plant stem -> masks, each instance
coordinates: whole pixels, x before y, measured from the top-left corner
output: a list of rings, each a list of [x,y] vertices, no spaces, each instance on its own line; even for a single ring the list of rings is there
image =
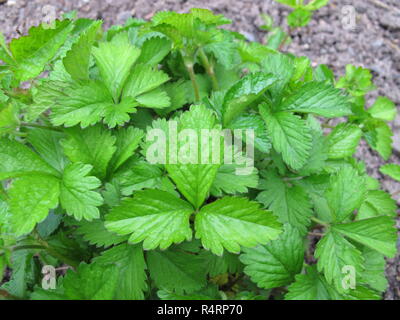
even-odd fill
[[[187,70],[189,74],[191,80],[192,86],[194,90],[195,101],[198,102],[200,101],[199,87],[198,86],[194,71],[193,66],[193,64],[185,64]]]
[[[46,125],[41,125],[33,123],[26,123],[22,122],[21,125],[22,126],[38,128],[50,130],[57,131],[59,132],[63,130],[60,129],[55,127],[45,126]]]
[[[219,89],[218,81],[215,75],[214,69],[212,64],[210,63],[208,58],[203,49],[201,48],[198,49],[200,59],[209,77],[211,78],[212,82],[213,90],[215,90],[215,91]]]
[[[312,216],[310,219],[315,222],[323,226],[327,227],[329,226],[328,223],[325,222],[317,218]]]

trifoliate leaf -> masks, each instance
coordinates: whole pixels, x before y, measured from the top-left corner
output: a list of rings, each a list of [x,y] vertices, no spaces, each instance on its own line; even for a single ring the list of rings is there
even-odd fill
[[[330,185],[325,195],[332,213],[332,221],[337,222],[342,222],[349,218],[355,209],[358,209],[363,201],[366,193],[366,186],[364,177],[360,176],[356,170],[349,166],[347,166],[342,168],[335,174],[331,176]]]
[[[101,181],[95,177],[87,175],[92,171],[92,166],[78,162],[67,165],[65,169],[62,177],[60,193],[60,202],[63,208],[66,210],[67,214],[73,216],[78,221],[82,219],[91,220],[99,218],[100,214],[97,207],[103,205],[103,199],[99,193],[93,190],[98,188],[101,184]]]
[[[53,176],[40,174],[32,174],[17,179],[13,182],[8,192],[9,198],[8,204],[9,203],[11,215],[11,223],[16,235],[22,235],[32,231],[36,224],[44,220],[47,216],[50,209],[54,209],[57,205],[60,192],[60,187],[59,180]]]
[[[54,28],[49,28],[44,24],[34,27],[30,29],[28,35],[12,40],[10,44],[10,50],[16,63],[11,66],[16,79],[20,82],[26,81],[39,75],[43,70],[46,65],[56,54],[58,50],[63,44],[74,25],[68,20],[63,21],[56,21],[56,24]]]
[[[114,298],[120,300],[141,300],[145,298],[143,292],[147,290],[147,285],[146,264],[141,245],[120,244],[105,251],[101,255],[93,260],[93,263],[104,266],[116,265],[118,277],[117,287]]]
[[[290,27],[294,28],[307,26],[311,20],[312,16],[312,12],[309,11],[302,8],[297,8],[291,12],[287,17],[287,22]]]
[[[268,172],[266,175],[266,180],[263,186],[264,191],[263,191],[257,196],[257,200],[262,203],[278,217],[281,222],[290,224],[299,230],[303,234],[305,233],[310,222],[310,218],[312,215],[312,204],[305,190],[300,186],[289,186],[279,177],[273,172]]]
[[[334,285],[339,292],[345,292],[346,289],[342,282],[346,276],[345,267],[349,266],[353,268],[356,276],[360,276],[363,269],[363,258],[360,251],[357,249],[339,233],[333,230],[331,230],[318,242],[315,253],[315,257],[319,259],[317,265],[319,271],[323,272],[328,283]]]
[[[155,281],[157,288],[176,291],[178,293],[182,293],[186,292],[190,293],[200,289],[206,285],[206,275],[207,269],[205,263],[205,261],[202,256],[190,254],[175,248],[170,248],[164,251],[156,250],[149,251],[147,254],[148,267],[150,272],[151,278]]]
[[[312,145],[312,137],[310,133],[310,129],[306,126],[306,122],[299,117],[289,112],[281,112],[273,113],[264,105],[260,105],[259,109],[261,114],[267,125],[267,130],[276,151],[282,154],[283,160],[291,167],[296,170],[301,168],[306,163],[309,156]]]
[[[323,82],[309,82],[304,85],[293,95],[289,97],[279,106],[279,110],[286,111],[290,111],[304,113],[311,113],[330,118],[335,117],[339,117],[349,115],[352,113],[350,104],[347,97],[342,94],[341,90],[335,88],[330,85]]]
[[[394,164],[386,164],[380,167],[380,172],[391,177],[391,178],[395,180],[400,181],[400,165]]]
[[[139,56],[140,54],[140,49],[136,48],[129,43],[128,34],[126,33],[121,33],[114,37],[111,42],[104,42],[100,43],[98,48],[93,48],[93,54],[96,60],[97,67],[99,68],[100,74],[115,102],[119,99],[126,80],[130,74],[131,68]]]
[[[397,207],[395,200],[391,198],[390,194],[387,193],[381,190],[369,190],[366,195],[365,199],[360,208],[357,215],[357,220],[365,219],[374,217],[382,215],[395,216]]]
[[[68,300],[112,300],[117,289],[118,279],[118,267],[113,265],[109,266],[104,266],[96,263],[90,264],[81,263],[76,272],[71,270],[69,270],[63,280],[63,286],[65,291],[65,295]]]
[[[386,216],[381,216],[357,221],[345,224],[338,224],[333,226],[332,229],[339,233],[348,237],[353,240],[373,249],[391,258],[395,256],[396,252],[396,243],[397,239],[396,230],[394,227],[394,219]]]
[[[256,100],[270,87],[278,80],[271,74],[266,74],[261,72],[259,73],[249,74],[241,79],[229,89],[225,95],[223,105],[223,124],[226,126],[243,112],[250,104]]]
[[[389,99],[385,97],[378,97],[374,104],[373,104],[371,108],[368,109],[368,111],[371,115],[374,118],[386,121],[393,121],[396,116],[397,111],[396,110],[395,104]]]
[[[295,275],[300,272],[303,266],[304,256],[304,249],[303,240],[298,230],[286,223],[284,233],[277,239],[272,241],[266,245],[260,245],[254,248],[245,248],[243,253],[240,257],[241,262],[245,264],[244,272],[261,288],[267,289],[284,286],[291,283],[294,279]]]
[[[189,217],[193,211],[193,209],[190,204],[165,191],[154,190],[150,190],[139,191],[135,193],[133,198],[129,198],[122,201],[121,205],[114,207],[106,217],[106,228],[111,231],[121,235],[131,234],[129,241],[131,243],[138,243],[143,241],[143,248],[146,250],[154,249],[159,246],[162,250],[168,247],[173,243],[178,243],[192,238],[192,232],[189,222]]]
[[[217,129],[218,127],[216,119],[212,111],[201,105],[202,106],[192,106],[188,112],[183,113],[180,119],[178,130],[180,132],[186,129],[193,129],[197,134],[194,138],[193,148],[191,142],[185,141],[175,142],[171,141],[167,142],[178,144],[175,155],[168,153],[168,163],[166,167],[170,177],[175,183],[178,189],[195,208],[199,208],[206,198],[216,175],[221,162],[220,155],[215,149],[212,137],[202,138],[201,133],[202,129]],[[207,148],[209,154],[205,161],[203,159]],[[213,163],[214,156],[218,156],[217,163]],[[216,143],[220,143],[220,138],[218,135]],[[207,147],[205,143],[209,142]]]
[[[375,89],[372,80],[372,74],[370,70],[359,67],[354,66],[349,64],[350,65],[346,65],[346,75],[338,80],[336,87],[339,88],[344,88],[348,90],[351,95],[356,96],[362,96],[371,91]]]
[[[0,140],[0,180],[8,179],[13,177],[17,177],[33,173],[41,173],[58,176],[58,172],[43,160],[39,156],[26,146],[13,140],[4,138]]]
[[[356,125],[344,123],[335,127],[332,131],[327,137],[328,155],[330,159],[339,159],[348,157],[352,156],[355,152],[361,138],[362,132],[360,128]]]
[[[61,141],[65,153],[71,162],[80,162],[92,165],[93,167],[93,174],[102,179],[106,174],[107,167],[116,149],[115,144],[116,139],[110,132],[106,130],[100,125],[95,126],[84,129],[77,127],[66,129],[67,138]]]
[[[200,238],[204,247],[210,250],[215,254],[222,255],[224,247],[228,251],[234,253],[240,253],[241,246],[250,247],[260,244],[264,244],[271,240],[276,239],[281,232],[281,225],[271,213],[260,208],[258,204],[245,198],[233,197],[225,197],[203,207],[196,215],[195,222],[196,238]]]

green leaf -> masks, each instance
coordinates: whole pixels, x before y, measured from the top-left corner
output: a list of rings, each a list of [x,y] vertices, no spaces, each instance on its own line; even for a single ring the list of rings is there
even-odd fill
[[[249,188],[256,188],[258,185],[258,170],[254,167],[250,174],[246,175],[237,175],[236,170],[239,166],[235,164],[225,164],[220,167],[213,183],[210,190],[211,194],[215,197],[220,197],[224,194],[233,194],[247,193]]]
[[[122,201],[121,205],[114,207],[106,217],[106,228],[111,231],[121,235],[131,234],[129,241],[131,243],[138,243],[143,241],[143,248],[146,250],[154,249],[159,246],[162,250],[168,247],[173,243],[178,243],[192,238],[192,232],[189,222],[189,218],[193,210],[190,204],[165,191],[154,190],[150,190],[139,191],[135,193],[133,198],[129,198]]]
[[[312,12],[311,12],[302,8],[297,8],[291,12],[287,17],[287,22],[289,26],[294,28],[307,26],[311,20],[312,16]]]
[[[218,164],[213,164],[210,158],[209,164],[203,164],[202,155],[205,151],[204,147],[204,142],[201,137],[201,129],[215,129],[219,128],[215,117],[212,111],[201,105],[199,106],[192,106],[189,111],[182,114],[179,124],[178,133],[186,129],[191,129],[196,131],[197,135],[196,139],[197,147],[197,153],[193,159],[184,160],[189,156],[187,152],[192,150],[187,150],[188,143],[179,143],[176,152],[177,158],[174,162],[171,154],[168,155],[168,163],[166,167],[170,177],[175,183],[178,189],[185,197],[196,209],[200,207],[206,198],[217,173],[221,159],[218,159]],[[213,147],[213,142],[209,140],[209,154],[212,155],[216,152]],[[181,163],[186,162],[187,164]]]
[[[151,278],[155,281],[156,286],[161,289],[173,290],[180,294],[186,292],[190,293],[203,288],[206,284],[206,272],[207,270],[204,259],[200,256],[187,253],[176,248],[171,248],[164,251],[157,250],[149,251],[147,255],[148,266]]]
[[[385,97],[378,97],[372,107],[368,109],[368,111],[371,115],[374,118],[386,121],[392,121],[395,119],[397,111],[394,102],[393,102],[389,99]]]
[[[240,246],[251,247],[260,244],[264,244],[271,240],[276,239],[281,232],[281,226],[272,213],[259,208],[259,204],[246,198],[232,197],[225,197],[203,207],[196,215],[195,222],[196,238],[200,238],[204,247],[217,255],[222,255],[224,247],[229,252],[236,253],[240,253]]]
[[[65,290],[65,296],[70,300],[112,300],[116,291],[118,280],[118,270],[117,266],[104,266],[96,263],[90,264],[81,263],[76,272],[71,270],[68,271],[63,281],[63,286]]]
[[[164,91],[159,87],[151,91],[144,93],[136,98],[137,103],[141,106],[144,107],[150,108],[159,109],[167,108],[171,106],[170,98],[167,93],[168,92]]]
[[[257,201],[261,202],[277,216],[281,222],[288,223],[299,230],[301,234],[305,233],[310,222],[310,218],[312,215],[312,204],[305,190],[299,186],[289,186],[279,177],[273,172],[268,172],[266,175],[266,180],[264,186],[265,191],[261,192],[257,197]]]
[[[129,43],[128,34],[122,33],[113,38],[112,42],[104,42],[100,43],[98,48],[93,48],[93,53],[102,78],[114,100],[114,103],[118,101],[125,83],[130,73],[131,68],[138,58],[140,54],[140,49],[136,48]]]
[[[27,36],[24,36],[17,39],[13,39],[10,43],[10,50],[16,63],[12,68],[16,79],[20,82],[26,81],[39,75],[44,69],[46,65],[56,54],[59,49],[64,43],[72,29],[73,25],[70,21],[65,20],[63,21],[56,21],[56,25],[55,28],[49,28],[44,24],[31,28]]]
[[[330,185],[325,195],[332,213],[332,221],[337,222],[342,222],[349,218],[355,209],[358,209],[363,201],[366,193],[366,186],[364,177],[358,175],[358,172],[350,166],[347,166],[342,168],[335,174],[331,176]]]
[[[116,131],[116,150],[110,162],[110,167],[112,171],[115,171],[130,158],[138,147],[144,135],[143,131],[137,128],[129,127],[127,128],[122,128]]]
[[[57,205],[60,192],[60,184],[58,179],[50,175],[32,174],[30,175],[19,178],[13,182],[8,192],[9,198],[8,204],[9,203],[11,215],[11,223],[16,235],[21,235],[26,234],[32,231],[36,224],[44,220],[47,216],[50,209],[54,209]]]
[[[352,114],[351,107],[348,97],[342,94],[341,90],[337,89],[330,85],[323,82],[308,82],[301,87],[294,95],[290,96],[279,106],[279,110],[286,111],[290,111],[302,113],[311,113],[330,118],[345,116]]]
[[[92,245],[96,245],[98,247],[108,247],[112,245],[115,245],[128,240],[129,236],[121,236],[111,232],[107,230],[104,224],[104,221],[97,219],[98,220],[93,220],[89,222],[84,220],[77,222],[78,227],[76,231],[78,234],[83,236],[84,240],[88,242]]]
[[[393,133],[389,125],[382,121],[379,123],[377,123],[372,131],[372,137],[370,138],[366,137],[368,142],[372,149],[376,150],[380,154],[382,158],[386,161],[388,160],[392,153],[392,139]]]
[[[318,260],[317,266],[319,271],[324,273],[325,277],[329,284],[333,284],[339,292],[344,292],[347,290],[342,286],[342,281],[346,274],[343,268],[347,266],[355,267],[356,276],[361,275],[363,262],[363,258],[360,251],[358,250],[339,233],[332,229],[319,241],[316,247],[315,256]]]
[[[8,179],[13,177],[17,177],[33,173],[41,173],[58,176],[57,171],[49,165],[30,149],[22,144],[15,141],[4,138],[0,140],[0,180]]]
[[[370,70],[348,64],[346,67],[346,75],[338,80],[336,87],[339,88],[344,88],[348,90],[351,95],[356,96],[362,96],[371,91],[375,89],[372,80],[372,74]]]
[[[365,269],[362,274],[362,278],[364,282],[369,285],[374,289],[382,292],[386,290],[388,285],[388,282],[385,276],[385,270],[386,262],[384,256],[380,253],[367,247],[364,247],[362,252],[365,260],[365,264],[364,262]]]
[[[391,258],[395,256],[396,252],[396,244],[397,238],[394,219],[386,216],[381,216],[344,224],[333,225],[332,229],[354,240]]]
[[[134,70],[130,75],[127,81],[123,91],[123,97],[131,97],[136,99],[142,95],[155,89],[170,79],[167,74],[160,70],[157,70],[152,66],[145,64],[135,66]]]
[[[391,177],[391,178],[395,180],[400,181],[400,165],[394,164],[386,164],[380,167],[380,172]]]
[[[310,129],[307,127],[306,122],[299,117],[289,112],[280,112],[274,113],[270,112],[265,105],[260,105],[259,108],[261,116],[263,117],[267,125],[267,130],[276,151],[282,154],[283,160],[291,167],[296,170],[301,168],[306,163],[309,156],[312,145],[312,137],[310,133]]]
[[[392,217],[396,215],[397,206],[395,200],[391,198],[390,194],[387,193],[381,190],[369,190],[366,195],[365,199],[360,208],[357,215],[357,220],[365,219],[374,217],[382,215],[387,215]]]
[[[270,150],[272,145],[266,129],[266,125],[261,116],[251,113],[244,113],[231,122],[228,127],[231,129],[244,129],[242,130],[253,129],[254,131],[254,147],[260,151],[267,154]]]
[[[362,135],[362,131],[357,125],[345,123],[342,123],[335,127],[332,131],[327,137],[328,153],[330,159],[339,159],[343,158],[350,157],[354,154],[358,145]]]
[[[318,273],[315,267],[309,267],[309,265],[306,269],[306,274],[300,274],[296,275],[296,279],[288,288],[288,292],[285,296],[285,300],[335,300],[340,298],[339,293],[331,286],[327,283],[323,276]]]
[[[114,298],[120,300],[143,300],[144,296],[143,292],[147,290],[147,285],[146,264],[143,253],[143,248],[139,245],[121,244],[102,252],[101,256],[97,257],[93,260],[93,263],[104,266],[116,265],[117,267],[116,273],[118,274],[118,283]]]
[[[223,105],[223,124],[226,126],[243,112],[250,104],[256,100],[270,87],[274,84],[277,79],[271,74],[266,74],[260,72],[247,75],[241,79],[229,89],[225,95]]]
[[[302,270],[304,258],[304,249],[303,240],[299,232],[288,224],[286,224],[284,233],[277,239],[265,245],[252,248],[245,248],[243,253],[240,257],[241,262],[245,264],[244,272],[261,288],[267,289],[284,286],[289,284],[294,280],[294,276]]]
[[[103,178],[105,177],[108,165],[116,149],[115,144],[116,138],[108,131],[100,125],[95,126],[84,129],[77,127],[66,129],[67,138],[61,141],[66,156],[73,162],[81,162],[93,166],[93,174],[99,178]]]
[[[141,53],[137,61],[138,64],[146,64],[151,66],[155,66],[160,63],[171,50],[171,41],[164,37],[160,37],[156,36],[158,37],[153,37],[149,39],[144,42],[141,48]]]
[[[39,128],[34,128],[29,130],[27,139],[28,141],[45,161],[59,172],[62,172],[66,164],[67,160],[63,154],[63,150],[61,146],[60,141],[65,135],[61,132]]]
[[[207,267],[208,273],[210,277],[215,277],[219,275],[222,275],[226,273],[233,273],[242,272],[243,268],[238,255],[225,251],[222,256],[215,255],[209,251],[202,250],[200,254],[205,258],[206,262],[205,262]]]
[[[78,162],[67,165],[64,171],[61,183],[60,196],[60,202],[62,206],[66,211],[68,215],[74,216],[75,219],[79,221],[83,218],[90,221],[91,220],[99,218],[100,214],[97,207],[103,205],[103,199],[99,193],[93,190],[98,188],[101,184],[100,180],[92,176],[88,176],[92,169],[92,166]]]
[[[89,69],[90,57],[93,44],[95,40],[97,34],[102,23],[101,21],[96,21],[91,24],[84,32],[79,35],[78,41],[73,44],[71,48],[67,53],[63,60],[63,64],[67,72],[71,75],[72,79],[77,80],[85,80],[89,79]]]

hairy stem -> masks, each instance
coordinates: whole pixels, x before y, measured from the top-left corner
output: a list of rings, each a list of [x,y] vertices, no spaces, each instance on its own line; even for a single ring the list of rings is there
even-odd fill
[[[213,90],[218,90],[219,88],[218,81],[215,74],[213,66],[210,62],[207,56],[202,48],[199,48],[198,51],[200,59],[209,77],[211,78],[212,82]]]
[[[20,246],[15,246],[10,249],[13,251],[15,251],[27,249],[46,249],[46,247],[42,245],[22,245]]]

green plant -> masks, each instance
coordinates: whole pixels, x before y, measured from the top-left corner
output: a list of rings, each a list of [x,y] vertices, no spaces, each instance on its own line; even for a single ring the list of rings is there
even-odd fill
[[[373,108],[365,109],[364,94],[373,87],[368,71],[349,66],[346,75],[337,82],[327,66],[311,67],[310,59],[284,54],[255,42],[247,42],[240,34],[217,27],[230,21],[205,9],[192,9],[190,13],[159,12],[148,22],[134,19],[103,32],[100,21],[68,18],[50,26],[43,24],[30,30],[29,34],[6,44],[3,36],[0,40],[0,134],[0,246],[0,271],[10,266],[12,273],[1,286],[0,295],[6,298],[55,299],[267,299],[379,299],[387,284],[384,276],[385,258],[396,254],[395,203],[387,193],[379,189],[379,182],[368,175],[364,164],[352,157],[362,137],[386,159],[391,153],[390,129],[387,124],[394,117],[395,107],[387,98],[379,98]],[[183,139],[174,144],[174,132],[182,136],[189,132],[201,137],[203,129],[213,130],[216,149],[197,144],[192,150]],[[54,289],[42,288],[42,266],[54,266],[58,276]],[[238,132],[246,146],[228,148],[219,134],[223,128],[225,133]],[[155,134],[168,133],[167,138],[154,149]],[[165,159],[165,163],[154,163],[147,158],[150,153]],[[226,164],[222,155],[244,160]],[[335,126],[328,122],[338,117],[347,119]],[[215,162],[200,161],[200,154],[208,160],[217,155]],[[188,159],[189,150],[195,151],[195,157]],[[239,169],[248,169],[245,174],[237,174]]]

